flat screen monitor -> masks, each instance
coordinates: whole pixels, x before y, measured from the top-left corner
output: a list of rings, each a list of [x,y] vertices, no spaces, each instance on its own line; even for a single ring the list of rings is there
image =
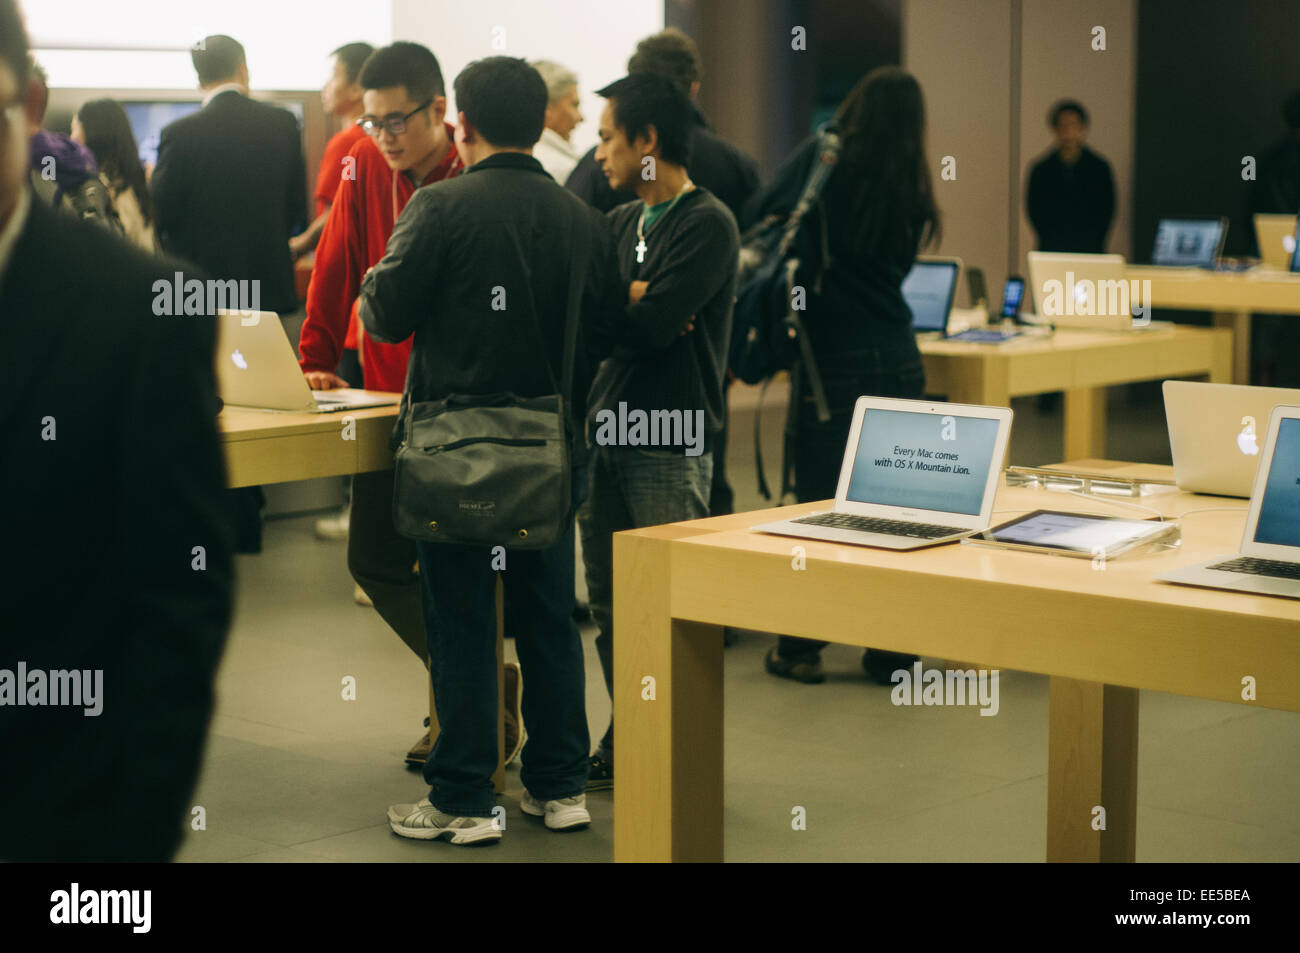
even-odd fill
[[[1211,268],[1216,264],[1226,233],[1226,221],[1222,219],[1179,219],[1165,218],[1159,222],[1152,255],[1153,264],[1163,266]]]

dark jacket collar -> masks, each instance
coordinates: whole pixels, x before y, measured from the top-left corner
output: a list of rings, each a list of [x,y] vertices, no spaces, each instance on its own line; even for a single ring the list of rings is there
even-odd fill
[[[486,169],[499,168],[508,168],[536,172],[543,175],[547,174],[538,160],[533,156],[521,153],[507,152],[500,152],[492,155],[465,169],[466,174]]]

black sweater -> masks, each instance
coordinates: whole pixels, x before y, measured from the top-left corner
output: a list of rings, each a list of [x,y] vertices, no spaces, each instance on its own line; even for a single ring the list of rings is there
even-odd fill
[[[1032,166],[1027,189],[1027,213],[1037,235],[1039,251],[1074,253],[1103,253],[1115,210],[1115,187],[1109,162],[1085,146],[1073,167],[1062,161],[1056,149]]]
[[[706,189],[697,186],[659,219],[647,233],[645,262],[636,263],[636,226],[643,207],[639,200],[622,205],[608,213],[616,239],[621,274],[625,281],[649,281],[647,291],[638,303],[628,305],[615,338],[618,346],[600,366],[590,394],[590,421],[603,409],[617,413],[619,401],[627,402],[628,410],[704,410],[705,451],[711,448],[711,437],[723,427],[722,392],[734,301],[740,236],[731,211]],[[693,320],[694,330],[683,335],[682,331]]]

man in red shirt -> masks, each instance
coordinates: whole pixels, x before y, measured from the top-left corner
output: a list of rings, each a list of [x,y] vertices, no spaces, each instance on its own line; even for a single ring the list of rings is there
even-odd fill
[[[305,231],[290,240],[291,253],[295,259],[312,250],[317,244],[340,182],[350,171],[346,159],[352,147],[367,135],[356,123],[364,113],[363,94],[359,79],[362,67],[375,48],[365,42],[353,42],[340,47],[331,54],[334,58],[330,78],[320,92],[325,113],[341,120],[343,127],[327,142],[319,169],[314,194],[315,204],[314,219]]]
[[[453,144],[454,127],[445,122],[446,98],[439,62],[427,48],[411,42],[397,42],[370,55],[360,73],[365,113],[360,122],[368,135],[348,152],[352,173],[341,177],[317,250],[307,297],[307,315],[300,334],[300,364],[313,390],[348,386],[335,372],[365,272],[382,258],[396,220],[417,188],[458,174],[463,164]],[[397,534],[392,522],[393,470],[356,474],[353,484],[348,553],[349,570],[380,614],[427,667],[426,638],[414,542]],[[365,388],[393,392],[403,392],[411,339],[391,345],[362,337],[359,342]],[[430,730],[407,754],[408,763],[424,763],[436,732],[436,716],[430,707]],[[517,753],[519,733],[515,706],[507,704],[507,760]],[[517,697],[517,671],[507,671],[507,700],[513,686]]]
[[[359,80],[361,68],[374,49],[369,43],[355,42],[340,47],[332,53],[333,63],[329,79],[321,90],[321,98],[325,113],[341,119],[342,129],[331,138],[326,145],[316,181],[314,221],[303,233],[290,239],[291,253],[295,260],[308,253],[316,247],[341,180],[354,175],[354,162],[348,158],[353,146],[367,135],[356,123],[364,113],[363,92]],[[357,348],[357,322],[354,316],[349,325],[344,351],[337,369],[340,375],[356,388],[363,384]],[[323,538],[333,540],[347,539],[350,503],[346,501],[339,515],[316,520],[316,533]],[[344,477],[345,500],[350,500],[351,477]],[[356,596],[359,603],[369,605],[370,601],[358,586]]]

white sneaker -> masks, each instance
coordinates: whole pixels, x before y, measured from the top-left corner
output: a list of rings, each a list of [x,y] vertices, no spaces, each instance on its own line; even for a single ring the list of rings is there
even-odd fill
[[[467,817],[458,817],[440,812],[426,798],[415,804],[397,804],[390,807],[387,812],[390,828],[398,835],[414,839],[433,840],[449,836],[451,844],[462,845],[501,840],[502,832],[495,818]]]
[[[525,790],[521,803],[521,810],[526,814],[543,818],[548,829],[558,831],[572,830],[589,825],[591,819],[586,807],[585,793],[567,798],[540,802]]]
[[[345,506],[336,516],[317,520],[315,524],[315,533],[319,538],[335,541],[348,539],[350,520],[350,506]]]

